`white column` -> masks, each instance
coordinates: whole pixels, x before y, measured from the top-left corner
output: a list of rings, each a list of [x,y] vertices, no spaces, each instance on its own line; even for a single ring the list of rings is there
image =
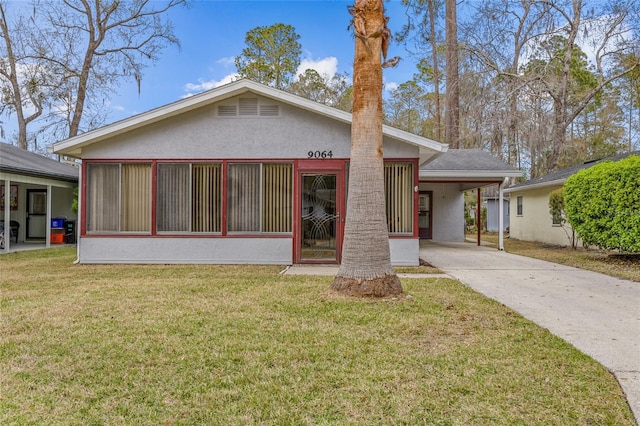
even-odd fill
[[[506,181],[506,177],[505,180],[501,183],[499,185],[498,215],[499,215],[498,221],[499,235],[498,250],[504,250],[504,233],[503,229],[504,227],[504,216],[503,193],[503,187]]]
[[[46,209],[46,236],[45,234],[46,242],[46,247],[49,248],[51,243],[51,217],[52,213],[51,206],[51,199],[52,189],[51,185],[47,185],[47,191],[46,200],[47,204]]]
[[[10,219],[10,202],[11,182],[8,178],[4,182],[4,189],[5,187],[4,196],[4,214],[3,218],[4,222],[4,251],[7,252],[9,251],[11,242]]]

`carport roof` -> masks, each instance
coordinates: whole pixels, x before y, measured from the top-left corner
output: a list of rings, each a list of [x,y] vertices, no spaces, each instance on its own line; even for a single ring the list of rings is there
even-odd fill
[[[523,172],[505,163],[488,152],[477,149],[449,149],[448,151],[438,156],[431,161],[423,164],[420,168],[419,176],[421,181],[439,181],[452,183],[456,182],[465,183],[464,190],[501,182],[508,177],[521,177]]]
[[[49,178],[77,183],[79,175],[79,169],[71,165],[65,164],[43,156],[17,147],[6,143],[0,143],[0,172],[19,175]]]

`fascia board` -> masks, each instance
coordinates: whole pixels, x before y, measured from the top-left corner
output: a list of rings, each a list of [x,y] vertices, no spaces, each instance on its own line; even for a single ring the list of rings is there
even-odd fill
[[[559,179],[551,181],[535,184],[523,185],[516,187],[508,188],[504,189],[505,194],[506,193],[519,192],[543,188],[555,186],[563,186],[567,178],[562,178],[564,179]]]
[[[510,170],[499,171],[501,170],[420,170],[419,175],[420,178],[446,179],[462,179],[469,178],[484,179],[488,178],[499,179],[503,179],[506,177],[521,177],[524,172],[517,170],[512,171]]]

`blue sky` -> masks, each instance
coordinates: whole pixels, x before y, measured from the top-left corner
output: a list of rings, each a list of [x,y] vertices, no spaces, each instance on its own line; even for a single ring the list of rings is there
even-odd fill
[[[354,1],[336,0],[201,0],[194,1],[189,8],[174,8],[169,14],[176,34],[181,42],[181,49],[170,47],[163,52],[160,61],[144,70],[140,96],[135,83],[122,84],[111,100],[111,113],[108,121],[116,121],[172,102],[229,81],[230,76],[236,71],[233,59],[240,54],[245,45],[246,32],[258,26],[267,26],[280,22],[294,27],[300,38],[304,68],[315,68],[321,73],[331,74],[336,72],[352,74],[354,42],[351,32],[347,30],[350,18],[346,8]],[[415,63],[403,46],[393,42],[388,52],[390,57],[399,56],[403,58],[398,67],[384,70],[384,78],[387,89],[411,79],[415,69]],[[402,5],[400,0],[385,1],[386,14],[390,17],[389,26],[392,32],[399,31],[406,21],[406,7]]]

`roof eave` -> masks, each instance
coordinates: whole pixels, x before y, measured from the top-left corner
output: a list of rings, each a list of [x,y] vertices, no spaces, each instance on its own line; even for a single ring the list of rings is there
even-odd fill
[[[420,170],[419,175],[420,179],[465,179],[472,178],[481,179],[485,178],[489,179],[492,178],[521,177],[524,172],[517,170]]]
[[[533,184],[521,185],[516,187],[506,188],[503,192],[507,193],[544,188],[548,187],[557,186],[562,186],[566,182],[566,178],[563,178],[550,181]]]

